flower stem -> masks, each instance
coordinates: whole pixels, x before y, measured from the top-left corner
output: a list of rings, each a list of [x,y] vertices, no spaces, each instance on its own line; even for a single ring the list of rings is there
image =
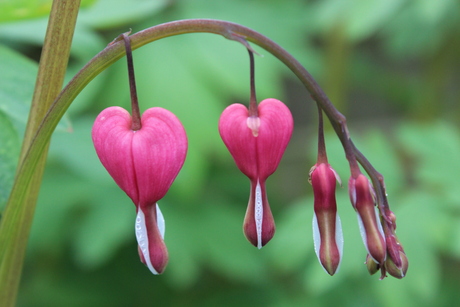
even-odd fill
[[[258,109],[256,96],[255,85],[255,68],[254,57],[254,53],[248,48],[249,57],[250,61],[250,97],[249,112],[249,116],[256,117],[258,117]]]
[[[71,43],[80,4],[80,0],[54,0],[52,7],[41,58],[29,117],[17,170],[15,182],[11,193],[0,223],[0,305],[6,307],[15,305],[27,242],[33,217],[46,159],[49,137],[42,140],[40,148],[36,150],[35,162],[26,168],[20,166],[29,160],[31,146],[36,143],[36,134],[43,122],[45,115],[61,89],[69,57]]]
[[[324,135],[323,115],[323,111],[317,103],[318,111],[318,151],[317,164],[324,163],[328,163],[327,155],[326,151]]]
[[[129,32],[122,35],[124,41],[126,53],[128,71],[128,75],[130,88],[130,92],[132,112],[132,121],[131,128],[134,132],[141,129],[141,118],[138,101],[137,94],[135,78],[133,61],[131,45],[130,36],[129,38]]]

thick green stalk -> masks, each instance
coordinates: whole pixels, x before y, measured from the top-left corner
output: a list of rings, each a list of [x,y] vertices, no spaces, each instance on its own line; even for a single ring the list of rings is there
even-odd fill
[[[15,305],[27,242],[32,222],[45,163],[49,139],[44,142],[38,154],[38,159],[32,168],[21,168],[24,159],[42,121],[51,105],[61,90],[70,53],[70,48],[79,7],[81,0],[55,0],[53,3],[44,44],[40,61],[38,74],[33,98],[16,177],[16,183],[21,178],[28,177],[28,182],[23,185],[21,194],[12,192],[1,220],[0,229],[0,305],[6,307]]]

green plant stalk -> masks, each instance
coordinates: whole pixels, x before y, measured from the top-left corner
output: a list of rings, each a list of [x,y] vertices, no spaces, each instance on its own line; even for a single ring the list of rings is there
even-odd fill
[[[43,48],[33,97],[15,181],[23,185],[21,194],[11,193],[0,224],[0,305],[6,307],[15,305],[27,242],[32,222],[46,160],[49,138],[42,143],[34,167],[26,168],[21,168],[30,146],[42,121],[51,105],[61,90],[69,58],[70,48],[80,4],[80,0],[55,0],[52,6]],[[22,182],[20,178],[30,178],[26,182]]]

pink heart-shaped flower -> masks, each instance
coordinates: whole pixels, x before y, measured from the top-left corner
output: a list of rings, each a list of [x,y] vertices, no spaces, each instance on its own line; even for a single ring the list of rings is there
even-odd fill
[[[274,99],[266,99],[258,105],[258,116],[249,116],[248,110],[243,104],[232,104],[223,111],[219,121],[219,131],[222,139],[239,168],[251,180],[251,189],[250,198],[244,222],[244,232],[249,241],[260,249],[274,236],[275,227],[273,218],[266,195],[265,180],[276,170],[292,134],[293,128],[293,120],[290,111],[281,101]]]
[[[131,116],[126,110],[120,107],[109,107],[101,112],[96,119],[92,131],[93,142],[99,158],[109,173],[122,190],[131,198],[137,209],[138,213],[136,220],[136,232],[139,245],[141,259],[153,273],[157,274],[163,271],[168,259],[167,251],[163,241],[164,231],[164,222],[157,203],[166,193],[179,172],[185,160],[187,149],[187,139],[184,128],[176,116],[169,111],[159,107],[148,109],[141,117],[141,129],[134,132],[131,128]]]

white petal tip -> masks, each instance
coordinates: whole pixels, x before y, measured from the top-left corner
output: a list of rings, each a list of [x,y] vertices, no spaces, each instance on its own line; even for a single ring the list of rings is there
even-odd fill
[[[147,266],[151,272],[155,275],[159,274],[152,265],[150,257],[149,248],[148,236],[147,229],[145,221],[145,216],[141,208],[139,208],[136,218],[135,225],[135,232],[140,251],[141,251]]]

